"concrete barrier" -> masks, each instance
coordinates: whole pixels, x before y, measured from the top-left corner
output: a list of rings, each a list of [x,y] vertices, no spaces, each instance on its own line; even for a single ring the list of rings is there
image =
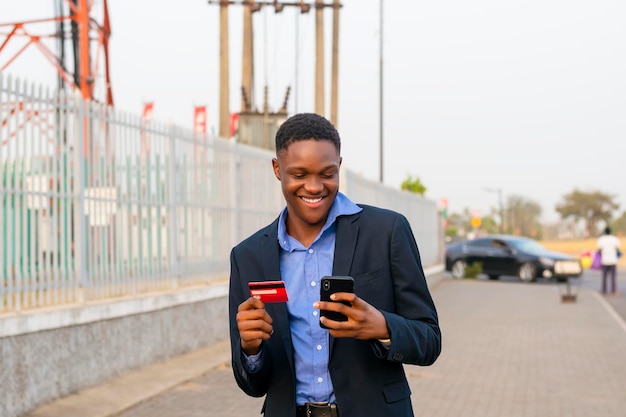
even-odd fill
[[[18,417],[40,405],[84,388],[95,385],[128,371],[146,366],[206,346],[224,338],[228,331],[227,283],[219,283],[211,286],[99,303],[0,316],[0,417]]]

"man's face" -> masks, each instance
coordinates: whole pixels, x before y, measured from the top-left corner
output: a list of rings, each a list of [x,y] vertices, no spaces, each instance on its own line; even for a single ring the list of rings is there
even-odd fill
[[[332,204],[337,195],[339,187],[339,174],[341,162],[341,158],[333,142],[326,140],[320,140],[308,139],[294,142],[285,150],[279,152],[276,158],[272,162],[275,175],[281,182],[282,191],[287,204],[288,214],[287,227],[291,233],[308,230],[312,227],[318,231],[324,224]]]

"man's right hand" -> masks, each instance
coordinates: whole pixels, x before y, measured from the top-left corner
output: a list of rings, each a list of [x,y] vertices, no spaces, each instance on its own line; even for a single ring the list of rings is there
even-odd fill
[[[241,341],[241,346],[244,352],[248,355],[253,355],[258,353],[263,340],[268,340],[273,332],[272,319],[266,311],[264,303],[258,299],[251,297],[239,305],[236,319]]]

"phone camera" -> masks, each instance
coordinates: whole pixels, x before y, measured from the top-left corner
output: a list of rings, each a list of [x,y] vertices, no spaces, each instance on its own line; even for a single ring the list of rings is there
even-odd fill
[[[324,290],[328,290],[330,289],[330,285],[331,285],[330,281],[325,280],[323,283],[323,288]]]

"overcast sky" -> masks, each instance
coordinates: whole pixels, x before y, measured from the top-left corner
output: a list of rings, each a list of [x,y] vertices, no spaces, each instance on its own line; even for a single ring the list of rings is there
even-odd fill
[[[476,210],[483,216],[498,205],[498,195],[485,189],[501,189],[504,197],[518,194],[542,205],[544,221],[559,218],[553,206],[575,188],[585,191],[600,191],[615,195],[623,211],[626,207],[626,5],[623,0],[472,0],[427,1],[389,0],[384,2],[383,45],[384,183],[397,188],[407,175],[418,176],[427,187],[427,198],[449,200],[449,211]],[[116,108],[140,114],[144,101],[154,101],[154,118],[191,127],[194,104],[209,106],[209,126],[217,132],[219,81],[219,8],[205,1],[109,0],[111,25],[110,62]],[[343,144],[344,166],[376,181],[379,176],[379,71],[380,49],[379,0],[344,0],[341,11],[340,38],[339,130]],[[269,86],[271,108],[279,109],[288,85],[293,88],[289,103],[289,112],[314,111],[314,12],[302,16],[292,7],[277,15],[270,6],[255,14],[256,105],[262,107],[262,86]],[[239,112],[241,72],[241,6],[231,7],[231,111]],[[41,84],[54,86],[55,73],[34,47],[5,71]],[[53,15],[53,0],[6,1],[0,2],[0,23]],[[331,9],[326,13],[327,43],[327,88],[330,84],[330,47]],[[0,54],[0,67],[6,60],[6,54]]]

